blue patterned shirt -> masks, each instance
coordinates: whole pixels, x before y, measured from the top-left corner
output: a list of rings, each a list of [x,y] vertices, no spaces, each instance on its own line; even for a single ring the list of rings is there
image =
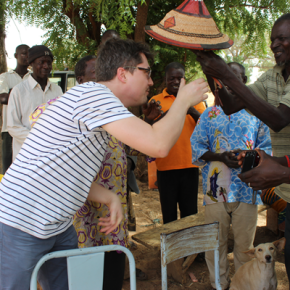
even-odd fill
[[[219,202],[242,202],[250,204],[252,203],[253,190],[240,180],[238,175],[241,171],[241,168],[236,169],[227,167],[224,163],[216,161],[207,162],[199,158],[208,151],[219,153],[236,149],[253,150],[251,149],[259,148],[266,151],[266,153],[271,154],[271,142],[269,129],[262,121],[243,110],[229,116],[227,116],[219,106],[214,106],[206,109],[199,119],[196,127],[191,137],[192,157],[193,164],[200,166],[205,165],[202,169],[204,201],[204,205]],[[257,194],[256,204],[263,204],[259,194]]]

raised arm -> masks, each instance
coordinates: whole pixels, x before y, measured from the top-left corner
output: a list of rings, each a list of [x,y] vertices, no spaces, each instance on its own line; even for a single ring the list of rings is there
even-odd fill
[[[140,151],[149,156],[162,158],[167,156],[170,150],[177,140],[183,128],[186,114],[189,107],[199,103],[207,98],[205,94],[208,90],[207,84],[203,79],[199,79],[186,85],[185,86],[185,81],[183,78],[179,89],[178,96],[165,117],[151,126],[136,117],[132,117],[107,124],[103,126],[104,129],[121,141],[130,146]]]
[[[224,92],[220,92],[220,98],[222,101],[224,106],[232,107],[232,112],[237,111],[244,107],[248,108],[250,111],[267,125],[276,132],[278,132],[290,123],[290,109],[288,106],[281,104],[277,107],[272,106],[264,100],[260,98],[239,80],[224,61],[218,56],[212,52],[208,52],[196,51],[197,59],[201,64],[203,70],[206,75],[216,78],[222,81],[223,84],[231,88],[236,97],[233,98]],[[225,108],[228,114],[228,108]]]

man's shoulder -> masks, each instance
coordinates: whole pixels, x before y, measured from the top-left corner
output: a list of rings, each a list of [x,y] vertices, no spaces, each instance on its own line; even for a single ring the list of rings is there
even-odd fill
[[[9,78],[12,74],[13,76],[14,71],[13,70],[9,70],[9,71],[1,73],[0,76],[1,79]]]
[[[62,88],[58,85],[54,83],[50,83],[51,89],[55,91],[58,90],[60,90],[62,93]]]
[[[23,89],[26,88],[26,89],[29,88],[29,78],[26,78],[26,79],[20,82],[16,85],[14,86],[12,92],[15,91],[15,92]]]
[[[272,79],[277,77],[276,76],[276,75],[282,73],[283,68],[279,66],[275,65],[273,68],[269,69],[263,73],[262,74],[258,79],[260,81],[274,80]]]

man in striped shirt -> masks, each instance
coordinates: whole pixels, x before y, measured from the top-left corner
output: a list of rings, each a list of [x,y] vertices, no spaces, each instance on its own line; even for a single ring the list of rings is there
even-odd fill
[[[240,110],[246,108],[257,117],[270,127],[270,131],[272,142],[273,154],[278,157],[281,157],[289,154],[290,134],[290,35],[290,13],[287,13],[276,20],[272,29],[271,38],[271,46],[277,65],[263,74],[256,82],[247,87],[237,78],[222,59],[213,53],[197,52],[198,57],[197,60],[200,61],[204,72],[208,77],[212,90],[214,90],[214,86],[211,77],[219,79],[234,92],[235,97],[229,95],[225,89],[219,89],[219,95],[223,103],[222,108],[226,114],[231,114]],[[285,236],[286,237],[285,258],[285,263],[289,280],[290,277],[290,185],[285,183],[275,188],[275,193],[288,202],[287,206]],[[254,172],[256,174],[250,173],[253,180],[247,179],[248,185],[258,178],[270,187],[276,186],[280,182],[285,182],[285,177],[280,175],[281,171],[273,169],[272,174],[266,174],[269,169],[263,170],[263,166],[259,166]],[[285,158],[282,158],[285,166]],[[258,189],[263,189],[263,186]]]
[[[146,102],[149,89],[153,84],[148,60],[152,55],[147,45],[128,40],[110,39],[100,48],[96,61],[96,79],[98,83],[89,82],[72,88],[45,110],[28,135],[16,159],[4,176],[0,185],[0,289],[29,289],[29,282],[32,270],[39,259],[48,252],[73,248],[77,248],[77,237],[72,225],[72,217],[87,199],[109,205],[111,216],[103,219],[103,231],[108,232],[114,229],[122,218],[121,204],[117,196],[93,181],[99,170],[108,141],[108,133],[130,146],[150,156],[157,157],[165,157],[180,135],[188,108],[206,99],[207,84],[204,80],[199,79],[186,85],[182,79],[177,100],[164,118],[152,126],[147,124],[130,113],[126,107],[139,105]],[[67,283],[66,264],[64,259],[47,261],[39,273],[39,281],[44,289],[68,289]]]

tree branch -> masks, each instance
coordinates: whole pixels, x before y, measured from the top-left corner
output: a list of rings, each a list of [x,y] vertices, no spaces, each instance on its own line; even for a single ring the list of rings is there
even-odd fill
[[[88,31],[81,18],[79,12],[80,12],[80,8],[79,7],[75,7],[72,0],[63,0],[63,13],[68,16],[71,22],[76,28],[76,38],[78,42],[79,43],[88,46],[89,43],[88,38],[90,38],[89,35]]]
[[[268,5],[264,6],[259,6],[248,4],[246,4],[246,0],[243,4],[237,5],[229,5],[229,8],[242,7],[248,7],[260,9],[269,9],[270,7],[274,2],[274,0],[272,0]],[[225,8],[225,6],[224,6],[219,9],[218,10],[226,9]]]

